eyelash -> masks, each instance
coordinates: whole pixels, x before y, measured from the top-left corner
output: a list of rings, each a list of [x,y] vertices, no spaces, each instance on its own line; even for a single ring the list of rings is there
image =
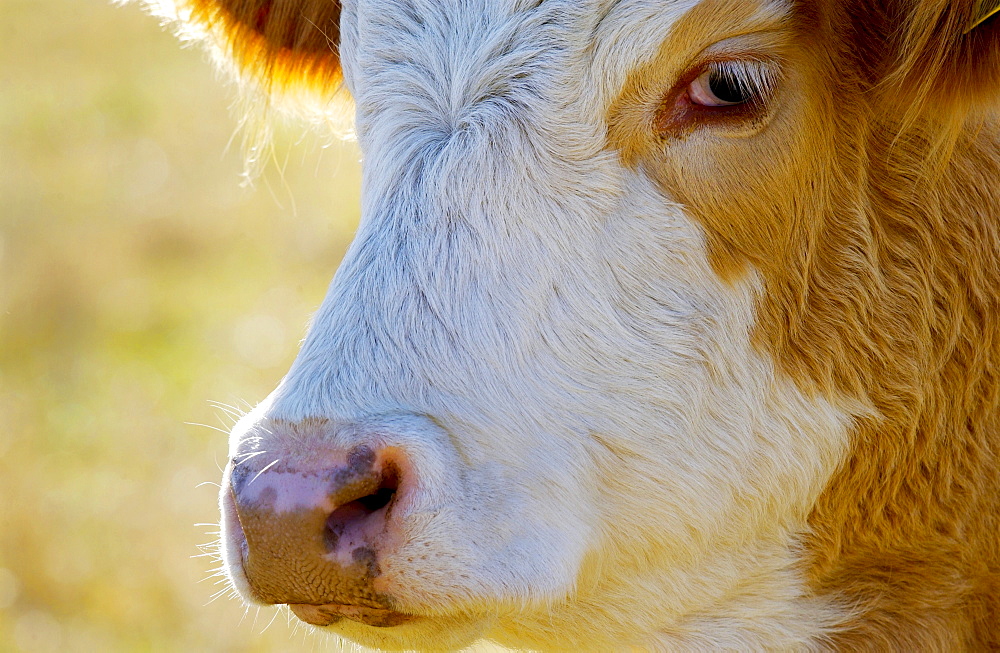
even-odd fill
[[[737,106],[746,104],[761,105],[769,98],[777,82],[777,73],[774,67],[766,62],[749,59],[710,62],[698,76],[688,85],[688,93],[693,104],[711,108]]]

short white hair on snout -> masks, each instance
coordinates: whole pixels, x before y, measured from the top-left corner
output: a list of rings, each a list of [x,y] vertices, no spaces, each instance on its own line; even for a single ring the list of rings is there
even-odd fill
[[[991,3],[972,2],[827,0],[178,0],[170,9],[268,102],[304,97],[320,108],[349,96],[363,161],[362,221],[291,370],[274,391],[234,428],[222,492],[222,545],[231,582],[250,603],[285,604],[302,620],[366,647],[452,651],[484,638],[508,647],[541,650],[736,650],[989,648],[1000,606],[987,589],[1000,582],[998,439],[1000,201],[982,190],[1000,175],[993,105],[1000,64]]]

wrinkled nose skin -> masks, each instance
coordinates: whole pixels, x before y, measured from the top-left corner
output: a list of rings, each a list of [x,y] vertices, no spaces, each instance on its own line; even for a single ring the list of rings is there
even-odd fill
[[[399,462],[390,451],[377,452],[364,445],[344,454],[330,453],[320,464],[302,465],[278,462],[267,466],[235,465],[230,475],[230,492],[238,519],[236,536],[243,538],[242,565],[252,595],[262,603],[287,604],[301,620],[324,627],[346,617],[373,626],[394,626],[409,620],[407,615],[392,611],[388,599],[375,592],[372,581],[379,575],[379,554],[390,545],[392,513],[400,486]]]

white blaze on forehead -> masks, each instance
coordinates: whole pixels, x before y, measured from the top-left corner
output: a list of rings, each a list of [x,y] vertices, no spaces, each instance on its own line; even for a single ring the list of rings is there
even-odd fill
[[[459,125],[462,112],[484,99],[512,91],[505,83],[513,78],[539,77],[544,85],[521,108],[530,111],[548,103],[570,101],[586,105],[598,118],[620,91],[628,74],[655,54],[675,24],[697,5],[714,0],[547,0],[539,3],[516,0],[474,0],[470,1],[414,0],[387,2],[383,0],[359,0],[346,4],[342,50],[351,50],[344,60],[346,78],[356,97],[365,95],[375,76],[394,85],[379,90],[398,93],[398,108],[420,115],[436,111],[452,129]],[[772,22],[789,11],[789,0],[746,0],[758,8],[754,21]],[[417,91],[407,97],[406,87]]]

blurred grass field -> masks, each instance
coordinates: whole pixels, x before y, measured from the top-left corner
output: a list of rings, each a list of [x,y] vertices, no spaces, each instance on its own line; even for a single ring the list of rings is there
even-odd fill
[[[271,610],[246,612],[239,601],[223,596],[214,601],[213,560],[195,557],[215,527],[217,483],[226,454],[227,411],[211,402],[245,407],[265,397],[284,373],[353,232],[358,215],[358,154],[350,144],[319,148],[320,139],[285,133],[276,140],[277,159],[251,189],[241,188],[242,155],[231,141],[237,121],[228,107],[235,94],[220,81],[200,49],[186,49],[135,6],[117,8],[101,0],[0,0],[0,245],[0,607],[0,651],[243,651],[318,650],[322,643]]]

